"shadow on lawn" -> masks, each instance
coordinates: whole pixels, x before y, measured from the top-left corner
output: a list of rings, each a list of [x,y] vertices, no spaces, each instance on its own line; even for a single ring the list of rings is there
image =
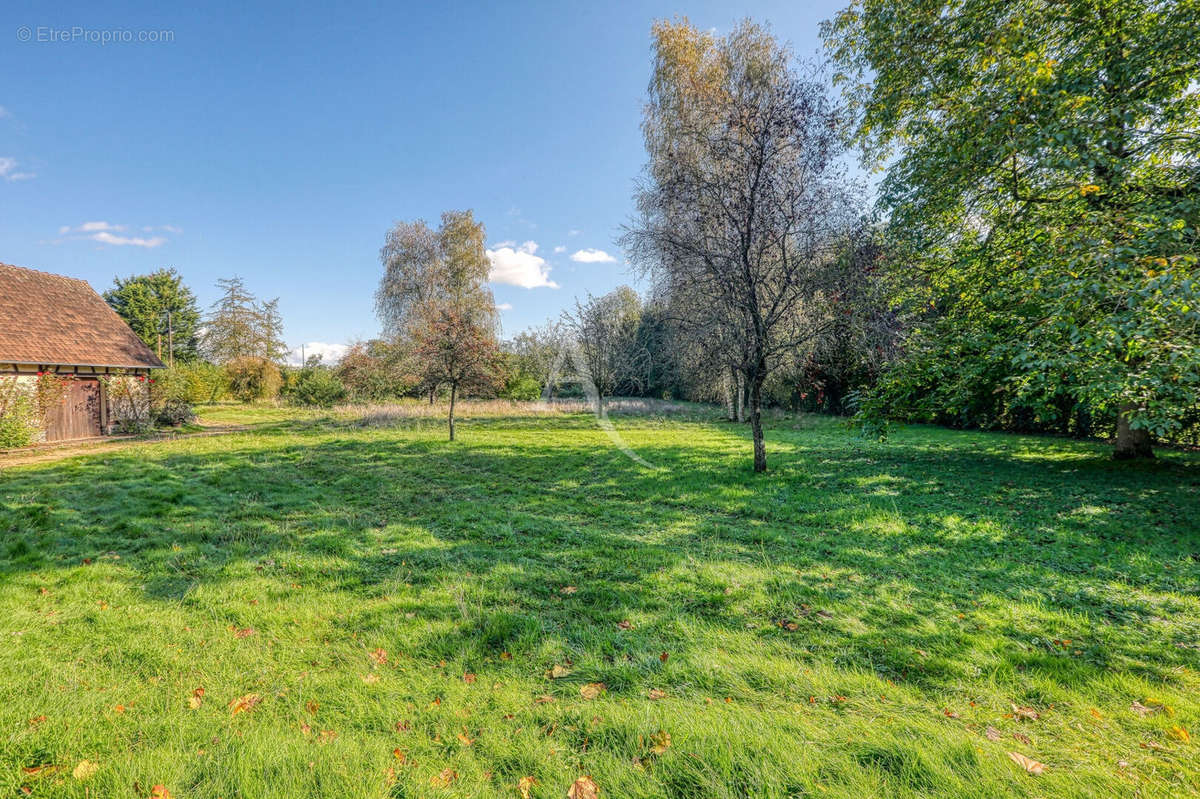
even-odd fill
[[[0,579],[30,582],[114,552],[154,600],[180,601],[195,585],[236,581],[253,572],[328,590],[377,597],[407,586],[427,594],[419,609],[426,618],[458,619],[453,634],[429,636],[430,652],[471,661],[557,635],[567,647],[597,647],[605,659],[654,657],[681,615],[731,634],[750,635],[799,659],[836,658],[838,663],[934,689],[952,690],[972,666],[1004,672],[1043,668],[1074,683],[1099,679],[1112,667],[1163,680],[1179,665],[1197,666],[1195,637],[1148,646],[1146,629],[1171,608],[1171,595],[1200,593],[1200,533],[1197,526],[1200,468],[1189,461],[1129,469],[1099,458],[1017,459],[1001,448],[899,442],[886,446],[849,444],[843,434],[777,431],[773,472],[764,477],[748,473],[744,450],[732,457],[683,446],[638,446],[662,471],[650,472],[593,441],[533,448],[527,440],[405,441],[377,437],[333,438],[328,426],[281,426],[207,455],[153,451],[76,460],[0,477]],[[1051,634],[1046,615],[975,626],[974,609],[1009,605],[1075,613],[1084,627]],[[764,591],[749,600],[722,565],[761,570]],[[436,589],[465,581],[475,586],[470,612]],[[618,622],[633,615],[654,620],[619,638],[612,633]],[[1066,658],[1053,637],[1083,639],[1082,656]],[[525,436],[540,423],[505,421],[504,434]],[[381,625],[380,611],[368,609],[353,623],[360,629]],[[688,641],[678,640],[673,651],[687,658]]]

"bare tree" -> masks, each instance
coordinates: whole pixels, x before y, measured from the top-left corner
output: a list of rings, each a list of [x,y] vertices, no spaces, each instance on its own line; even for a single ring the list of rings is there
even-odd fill
[[[722,39],[700,31],[685,22],[655,24],[655,64],[643,126],[649,158],[646,177],[638,191],[639,218],[624,236],[625,247],[665,294],[679,299],[680,322],[695,339],[719,344],[725,366],[744,380],[753,435],[755,471],[766,471],[766,459],[761,413],[763,383],[776,366],[831,325],[844,298],[843,271],[838,269],[837,251],[857,217],[840,159],[839,116],[816,77],[798,74],[791,53],[762,28],[747,20]]]
[[[624,381],[636,381],[644,354],[637,346],[637,331],[641,308],[640,298],[630,287],[622,286],[607,294],[599,297],[588,295],[584,302],[576,301],[574,309],[565,311],[562,318],[564,328],[576,343],[582,363],[575,365],[585,372],[594,384],[601,404]]]

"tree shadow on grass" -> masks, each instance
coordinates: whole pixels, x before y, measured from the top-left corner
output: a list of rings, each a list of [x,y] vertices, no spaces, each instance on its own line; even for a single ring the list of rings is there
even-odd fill
[[[612,450],[585,419],[479,422],[458,446],[384,431],[352,432],[314,424],[276,427],[199,452],[155,448],[68,461],[0,475],[0,579],[29,585],[114,555],[150,600],[180,602],[198,585],[230,585],[252,576],[370,599],[400,595],[420,620],[440,622],[419,648],[433,657],[479,660],[554,637],[567,651],[588,651],[613,665],[610,681],[636,679],[622,664],[651,663],[666,645],[679,657],[699,656],[696,631],[762,646],[800,663],[824,659],[933,691],[950,691],[981,670],[1002,675],[1037,670],[1076,686],[1099,680],[1114,669],[1166,681],[1179,666],[1196,667],[1200,630],[1183,616],[1200,593],[1200,467],[1188,460],[1129,470],[1060,441],[1044,459],[1013,452],[1013,444],[945,435],[881,445],[858,444],[829,429],[775,432],[773,472],[764,477],[749,473],[738,429],[697,426],[697,441],[664,443],[654,426],[634,427],[630,440],[660,470],[646,470]],[[393,611],[372,604],[348,624],[353,631],[382,628]],[[638,628],[619,632],[618,622],[638,617]]]

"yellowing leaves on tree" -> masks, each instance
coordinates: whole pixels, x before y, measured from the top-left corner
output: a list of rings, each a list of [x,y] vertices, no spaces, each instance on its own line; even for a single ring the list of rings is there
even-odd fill
[[[72,776],[77,780],[81,781],[85,781],[91,778],[99,770],[99,765],[91,761],[85,760],[81,760],[75,767],[72,772]]]
[[[568,790],[567,799],[598,799],[600,793],[600,789],[591,776],[582,776],[573,783]]]
[[[1043,774],[1045,768],[1044,764],[1016,752],[1008,752],[1009,757],[1029,773],[1036,776]]]

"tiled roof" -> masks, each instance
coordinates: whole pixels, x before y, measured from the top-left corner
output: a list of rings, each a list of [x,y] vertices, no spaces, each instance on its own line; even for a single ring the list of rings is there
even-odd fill
[[[86,281],[0,263],[0,363],[156,368],[164,365]]]

